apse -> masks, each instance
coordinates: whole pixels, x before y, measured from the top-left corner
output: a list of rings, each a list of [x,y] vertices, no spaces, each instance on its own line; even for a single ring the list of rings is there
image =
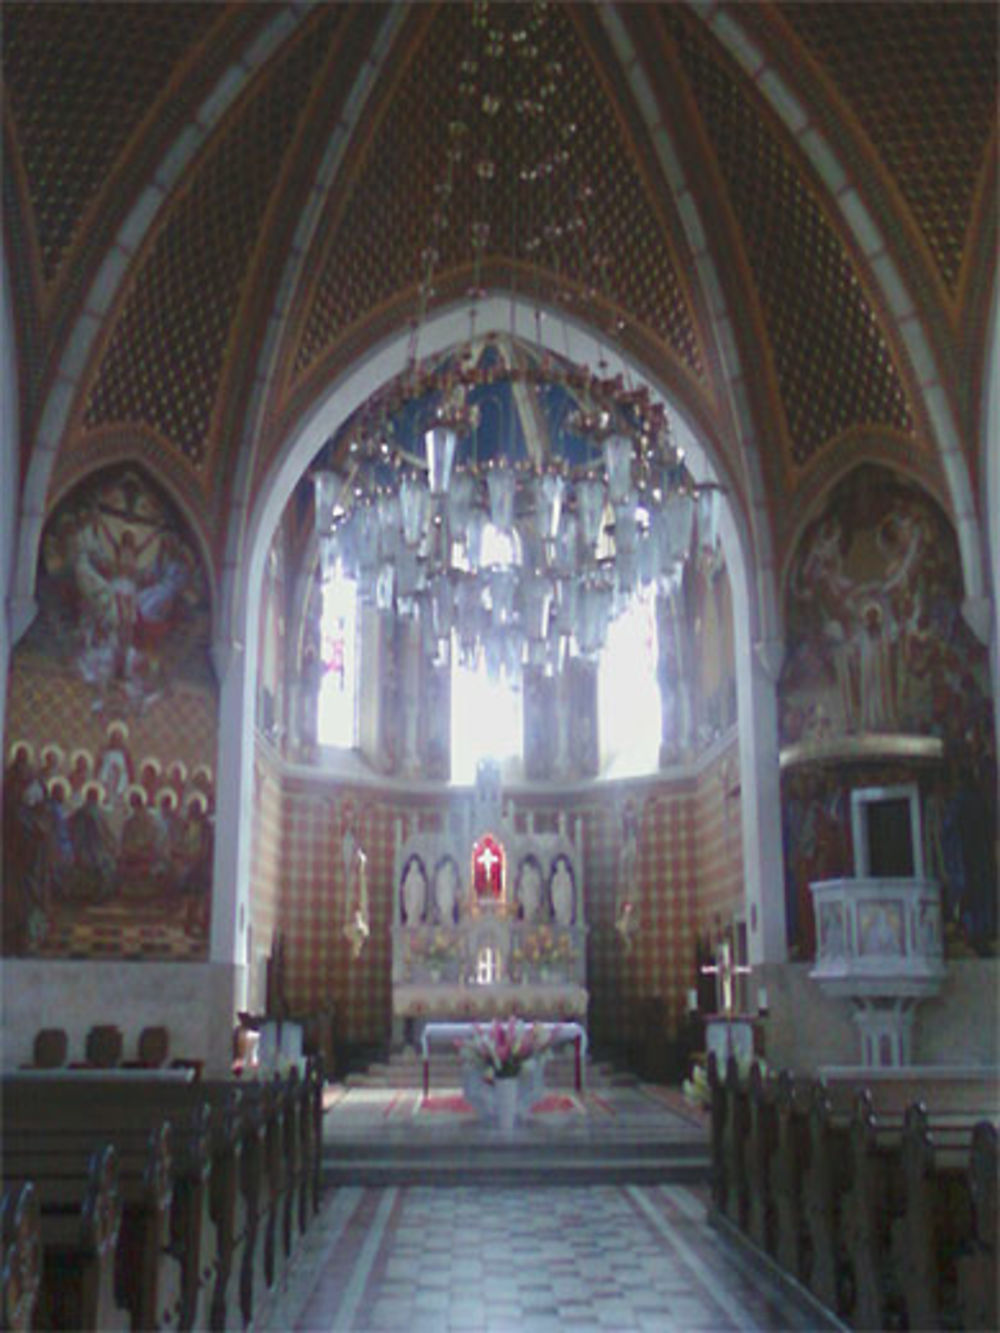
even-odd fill
[[[668,648],[657,627],[676,613],[690,556],[716,552],[719,491],[692,481],[665,408],[649,394],[504,334],[494,334],[421,364],[372,395],[328,440],[312,465],[317,558],[323,605],[320,655],[321,745],[353,745],[357,736],[358,684],[383,644],[409,669],[413,694],[432,686],[438,715],[425,711],[423,756],[419,726],[402,726],[395,764],[408,773],[472,781],[478,759],[507,760],[509,773],[527,777],[655,771],[663,732],[662,680]]]

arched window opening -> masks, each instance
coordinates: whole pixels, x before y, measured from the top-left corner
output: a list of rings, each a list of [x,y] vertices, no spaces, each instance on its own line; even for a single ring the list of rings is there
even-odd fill
[[[357,744],[358,728],[357,686],[358,678],[358,605],[356,581],[345,576],[339,564],[323,582],[320,634],[321,672],[318,699],[317,737],[321,745],[350,748]]]
[[[474,783],[478,764],[483,760],[493,759],[502,764],[520,757],[522,752],[523,696],[518,672],[509,673],[504,664],[488,662],[486,648],[480,644],[473,658],[463,658],[457,640],[453,643],[451,695],[452,711],[451,727],[452,749],[451,777],[455,783]]]
[[[599,727],[602,755],[602,768],[616,776],[636,775],[653,771],[658,767],[661,732],[662,701],[657,677],[658,649],[655,592],[651,589],[639,597],[609,625],[606,643],[600,659],[598,690]]]

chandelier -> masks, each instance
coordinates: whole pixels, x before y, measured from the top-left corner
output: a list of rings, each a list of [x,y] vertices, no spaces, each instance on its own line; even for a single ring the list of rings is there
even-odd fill
[[[590,371],[495,334],[424,369],[418,381],[388,386],[343,427],[314,471],[316,517],[324,575],[339,571],[356,581],[361,599],[388,614],[419,623],[426,650],[441,657],[454,635],[461,659],[470,665],[483,656],[490,675],[506,674],[515,684],[524,665],[557,671],[571,652],[590,659],[601,653],[610,623],[645,589],[668,593],[676,586],[691,550],[697,515],[698,544],[715,547],[718,491],[693,484],[671,439],[666,412],[643,391],[627,391],[620,379],[603,380]]]
[[[551,201],[558,176],[568,205],[565,223],[552,211],[538,230],[507,236],[513,259],[537,273],[543,245],[548,269],[563,273],[559,245],[579,253],[587,231],[587,189],[573,186],[575,125],[557,119],[547,92],[561,75],[545,5],[495,7],[476,2],[470,10],[470,45],[456,74],[457,109],[447,124],[445,160],[427,222],[431,239],[422,253],[407,369],[368,400],[322,449],[313,467],[316,523],[324,575],[336,570],[357,581],[360,597],[387,615],[419,625],[426,651],[442,661],[454,642],[461,660],[517,682],[525,666],[557,672],[571,653],[594,660],[604,645],[610,623],[645,590],[672,591],[691,550],[697,515],[698,545],[715,548],[718,491],[695,486],[674,443],[667,409],[644,388],[609,373],[602,353],[595,368],[570,362],[505,334],[475,335],[484,257],[502,217],[519,212],[490,192],[502,178],[508,191],[544,189]],[[419,339],[442,253],[449,244],[449,212],[463,219],[462,232],[470,241],[469,337],[461,347],[436,359],[419,360]],[[617,305],[592,274],[584,284],[594,298],[593,323]]]

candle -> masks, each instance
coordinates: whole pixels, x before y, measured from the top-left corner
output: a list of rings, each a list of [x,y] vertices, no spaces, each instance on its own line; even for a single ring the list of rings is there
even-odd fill
[[[687,1005],[689,1013],[697,1012],[698,1006],[697,990],[692,988],[687,990]]]

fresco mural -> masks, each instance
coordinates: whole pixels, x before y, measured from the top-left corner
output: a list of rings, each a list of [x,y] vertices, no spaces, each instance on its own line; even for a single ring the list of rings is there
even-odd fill
[[[849,846],[849,790],[858,785],[880,785],[885,773],[894,781],[920,781],[928,873],[940,879],[946,912],[946,940],[951,951],[993,952],[996,940],[996,760],[987,652],[962,619],[963,581],[955,536],[946,517],[926,494],[883,469],[865,465],[836,486],[822,514],[804,533],[789,572],[785,603],[788,651],[779,690],[781,739],[796,764],[782,776],[786,890],[791,948],[799,957],[812,957],[814,938],[808,881],[852,872],[853,854]],[[942,762],[859,768],[861,742],[887,759],[897,751],[896,737],[935,736],[943,742]],[[815,743],[835,742],[836,759],[814,760]]]
[[[721,548],[708,557],[704,557],[697,563],[691,590],[691,634],[694,663],[692,686],[694,691],[695,737],[698,748],[704,748],[736,723],[736,684],[734,634],[731,586]]]
[[[202,562],[185,524],[169,501],[137,470],[127,467],[104,471],[72,492],[55,510],[43,530],[37,585],[39,615],[12,657],[3,793],[3,952],[46,956],[199,958],[206,953],[210,910],[215,798],[213,769],[217,732],[217,694],[209,663],[210,603]]]
[[[257,726],[272,744],[280,744],[285,734],[282,711],[285,688],[283,665],[285,646],[285,621],[282,612],[285,595],[285,564],[282,532],[280,527],[269,549],[264,571],[258,636],[258,667],[256,713]]]

